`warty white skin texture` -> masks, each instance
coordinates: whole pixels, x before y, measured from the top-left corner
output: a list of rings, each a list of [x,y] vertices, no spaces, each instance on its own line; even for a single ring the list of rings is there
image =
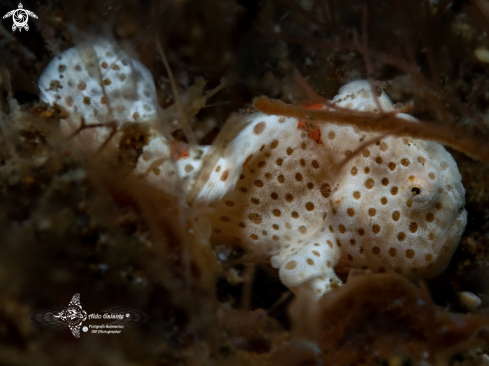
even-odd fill
[[[150,71],[140,62],[132,58],[114,42],[106,39],[99,39],[93,42],[86,42],[62,52],[50,62],[38,80],[41,100],[51,105],[56,103],[67,111],[70,117],[63,122],[62,128],[67,135],[74,133],[81,125],[82,117],[87,126],[104,124],[115,122],[117,126],[129,122],[148,122],[157,120],[157,103],[155,85]],[[92,140],[88,143],[97,146],[104,142],[110,134],[110,130],[104,127],[88,128],[85,133]]]
[[[319,125],[322,143],[310,138],[305,130],[298,129],[298,119],[255,113],[241,118],[247,125],[231,142],[213,169],[210,178],[198,198],[200,208],[210,219],[212,228],[211,243],[216,244],[237,244],[255,253],[269,258],[273,267],[278,268],[282,282],[292,290],[308,289],[321,296],[342,283],[335,272],[347,272],[351,269],[366,269],[376,272],[395,272],[412,277],[431,278],[441,273],[447,266],[466,226],[467,214],[464,208],[464,190],[455,161],[439,143],[414,139],[389,136],[367,147],[349,161],[335,175],[335,168],[362,144],[379,135],[327,122]],[[355,81],[343,87],[333,101],[343,107],[366,111],[378,111],[367,81]],[[201,159],[190,158],[177,160],[177,168],[181,176],[190,178],[200,167]],[[158,175],[149,173],[148,177],[157,184],[168,181],[170,175],[164,170]],[[383,111],[395,110],[388,98],[383,92],[379,98]],[[414,119],[401,113],[402,118]]]

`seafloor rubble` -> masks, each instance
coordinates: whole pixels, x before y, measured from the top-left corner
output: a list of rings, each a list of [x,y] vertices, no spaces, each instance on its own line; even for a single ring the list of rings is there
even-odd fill
[[[168,194],[129,174],[148,139],[144,126],[125,127],[115,148],[87,154],[59,132],[59,120],[66,116],[65,110],[38,102],[37,78],[54,54],[95,34],[112,34],[117,40],[128,45],[155,76],[159,105],[175,114],[174,101],[179,95],[191,118],[190,125],[201,144],[212,144],[230,113],[251,111],[253,97],[264,95],[298,105],[315,93],[329,99],[349,80],[370,76],[382,86],[401,110],[437,127],[462,129],[467,136],[487,137],[487,84],[488,62],[482,56],[488,45],[489,5],[484,1],[370,1],[279,1],[259,2],[204,0],[190,1],[117,2],[100,1],[77,5],[73,2],[24,2],[24,6],[40,16],[28,32],[10,33],[11,23],[2,22],[0,60],[1,92],[0,149],[0,365],[102,364],[133,365],[361,365],[482,365],[489,363],[487,299],[489,197],[486,187],[489,176],[487,161],[475,161],[465,155],[484,150],[485,146],[469,146],[465,152],[450,149],[460,169],[466,191],[467,229],[447,271],[427,282],[412,282],[398,275],[354,272],[345,277],[346,285],[315,303],[290,294],[269,264],[255,261],[239,248],[209,247],[205,223],[196,222],[196,212],[177,194]],[[149,321],[116,335],[83,334],[78,340],[67,330],[57,332],[35,326],[31,314],[46,306],[66,304],[78,292],[86,312],[95,312],[112,304],[127,305],[146,313]],[[455,293],[469,290],[483,299],[480,308],[465,311]],[[159,42],[165,49],[177,83],[177,96],[173,93],[168,74],[155,47]],[[220,84],[223,77],[230,83],[203,104],[202,94]],[[185,141],[185,133],[180,128],[173,132],[174,141]],[[17,4],[4,2],[1,11],[16,8]],[[294,78],[294,68],[304,76]],[[208,81],[205,90],[199,76]]]

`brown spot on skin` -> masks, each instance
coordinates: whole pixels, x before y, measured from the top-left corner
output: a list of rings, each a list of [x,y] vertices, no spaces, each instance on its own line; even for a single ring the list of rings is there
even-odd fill
[[[355,216],[355,212],[353,208],[348,208],[347,210],[347,214],[351,217]]]
[[[443,208],[443,204],[441,202],[437,202],[435,205],[435,207],[437,210],[441,210]]]
[[[329,230],[332,234],[334,232],[334,228],[330,225],[329,226]]]
[[[251,213],[248,215],[248,219],[252,222],[256,224],[261,224],[262,222],[262,218],[259,214],[255,213]]]
[[[372,232],[376,234],[378,234],[380,232],[381,228],[379,225],[375,224],[372,227]]]
[[[369,208],[368,211],[368,215],[372,217],[376,215],[376,209],[374,208]]]
[[[363,149],[362,151],[362,155],[365,157],[369,157],[370,155],[370,151],[367,149]]]
[[[259,167],[257,168],[263,168],[266,164],[266,162],[262,161],[260,162],[259,162],[257,166]]]
[[[276,164],[277,166],[281,166],[283,163],[283,159],[280,158],[276,160]]]
[[[250,154],[246,159],[243,164],[243,167],[246,166],[253,157],[253,154]]]
[[[353,256],[349,254],[347,257],[349,261],[353,261]]]
[[[406,204],[408,207],[412,207],[413,201],[410,199],[409,198],[406,202]]]
[[[275,235],[273,235],[272,238],[274,241],[278,241],[279,239],[279,237]]]
[[[221,181],[226,181],[227,177],[228,179],[229,174],[229,170],[225,170],[222,174],[220,178]]]
[[[103,80],[104,85],[108,86],[109,85],[112,83],[110,79],[107,78]]]
[[[221,216],[219,220],[222,222],[228,222],[231,220],[227,217],[225,216]]]
[[[83,98],[83,103],[86,105],[90,105],[91,101],[90,97],[86,96]]]
[[[396,164],[392,162],[391,161],[388,165],[389,169],[392,171],[396,169]]]
[[[281,216],[281,211],[278,209],[274,209],[272,212],[274,216],[279,217]]]
[[[340,247],[342,246],[341,240],[337,239],[336,240],[337,246]]]
[[[278,140],[273,140],[270,145],[270,148],[273,149],[274,149],[278,146],[279,142]]]
[[[306,163],[304,159],[300,159],[300,165],[303,167],[305,167]]]
[[[329,240],[327,240],[327,245],[331,248],[333,248],[333,243]]]
[[[226,201],[225,202],[226,206],[231,207],[232,207],[236,204],[232,201],[228,200]]]
[[[435,237],[434,233],[430,233],[429,235],[429,239],[432,240],[436,239],[435,238]]]
[[[398,221],[400,219],[400,215],[399,211],[395,211],[392,213],[392,217],[394,221]]]
[[[103,69],[107,69],[108,68],[108,64],[106,62],[102,62],[101,65],[101,66]]]
[[[258,240],[258,236],[255,234],[251,234],[250,237],[254,240]]]
[[[282,123],[286,121],[286,118],[284,117],[280,117],[278,121],[280,122],[278,123]]]
[[[417,161],[423,165],[425,164],[426,160],[424,157],[420,156],[418,156]]]
[[[71,97],[66,97],[65,100],[66,105],[69,107],[71,107],[73,104],[73,98]]]
[[[346,158],[347,157],[348,157],[352,155],[354,153],[350,150],[346,150],[344,153]]]
[[[382,197],[380,201],[382,205],[386,205],[388,202],[387,198],[386,197]]]
[[[324,183],[320,188],[320,191],[322,195],[324,198],[328,198],[330,196],[331,192],[331,188],[329,184],[328,183]]]
[[[381,185],[387,186],[389,183],[389,179],[386,177],[384,177],[381,182],[383,184]]]
[[[81,90],[85,90],[86,86],[86,83],[82,81],[80,81],[77,86],[78,89]]]
[[[279,183],[283,183],[285,181],[285,177],[283,175],[279,175],[277,178],[277,179]]]
[[[279,230],[279,226],[277,224],[273,224],[272,227],[274,230]]]
[[[109,99],[105,96],[102,96],[100,100],[100,103],[103,105],[107,104],[108,100]]]
[[[259,203],[260,205],[260,200],[257,198],[252,198],[250,199],[251,203],[258,205]]]
[[[373,188],[375,183],[373,179],[372,178],[368,178],[365,182],[365,186],[367,189],[371,189]]]
[[[398,187],[392,187],[391,189],[391,193],[392,195],[396,195],[398,192]]]
[[[293,200],[293,195],[289,193],[285,195],[285,198],[287,202],[292,202]]]
[[[428,222],[433,222],[435,218],[435,217],[433,213],[428,213],[426,216],[427,223]]]
[[[221,166],[217,166],[215,170],[216,173],[220,171],[221,170]]]
[[[365,234],[365,230],[363,228],[359,228],[357,231],[357,233],[361,236],[363,236]]]
[[[305,234],[307,233],[307,229],[306,226],[300,226],[299,225],[298,230],[301,234]]]
[[[431,262],[433,260],[433,256],[431,254],[427,254],[426,256],[425,254],[425,261],[427,262]]]
[[[289,156],[293,153],[293,149],[289,147],[288,147],[286,151],[287,155],[289,155]]]
[[[395,257],[397,254],[397,250],[398,249],[394,248],[391,247],[388,252],[390,256]]]
[[[411,222],[409,226],[409,229],[412,233],[416,233],[418,229],[418,224],[415,222]]]
[[[304,150],[305,150],[307,145],[305,144],[307,143],[303,142],[301,144],[301,149]],[[309,132],[309,136],[312,136],[310,134]]]
[[[353,197],[358,200],[359,199],[361,198],[361,193],[359,191],[355,191],[353,194]]]
[[[379,147],[381,151],[385,151],[383,152],[387,151],[388,147],[388,144],[383,141],[380,142],[380,147]]]
[[[346,229],[344,225],[340,224],[338,227],[340,232],[343,233],[347,232],[346,231]]]
[[[312,259],[308,258],[307,261],[308,264],[312,266],[314,265],[314,261]]]
[[[409,159],[405,158],[404,157],[401,161],[401,164],[406,167],[407,167],[411,164]]]
[[[260,188],[263,187],[264,184],[263,181],[259,180],[255,180],[254,183],[255,186]]]
[[[194,168],[193,167],[191,164],[187,164],[185,167],[185,172],[190,173],[192,171],[193,171]]]
[[[365,167],[364,172],[365,174],[369,174],[370,170],[370,168],[369,167]]]
[[[296,268],[297,264],[297,262],[295,261],[289,261],[285,266],[286,269],[288,270],[292,270]]]
[[[314,167],[312,168],[318,169],[320,165],[318,161],[317,160],[313,160],[311,163],[311,165]]]
[[[376,255],[380,254],[380,248],[375,246],[372,248],[372,252],[375,256]]]
[[[266,125],[266,123],[262,121],[263,122],[259,122],[256,126],[255,124],[253,131],[256,135],[260,135],[265,129]]]
[[[355,166],[351,168],[351,174],[352,176],[356,176],[358,171],[357,166],[356,168]]]
[[[299,216],[299,214],[295,211],[294,210],[291,214],[292,217],[294,218],[298,218]]]
[[[111,67],[111,69],[116,71],[120,70],[120,68],[117,64],[113,64]]]
[[[279,197],[277,193],[276,192],[272,192],[271,194],[271,198],[275,200],[277,200]]]
[[[377,164],[381,164],[382,162],[382,158],[379,156],[375,158],[375,161]]]
[[[406,258],[410,259],[414,258],[415,254],[414,250],[410,249],[406,250]]]
[[[297,181],[302,181],[303,177],[302,178],[302,174],[298,173],[296,173],[295,178]]]
[[[356,240],[353,238],[351,238],[350,241],[350,245],[354,246],[356,244]]]
[[[308,211],[310,211],[314,210],[315,206],[314,205],[312,202],[307,202],[305,206]]]
[[[436,177],[435,173],[432,172],[431,171],[428,175],[430,179],[435,180],[436,178]]]
[[[320,257],[320,253],[314,250],[314,251],[311,252],[315,255],[315,256]]]
[[[404,241],[406,237],[405,233],[403,232],[399,232],[397,236],[397,239],[400,241]]]
[[[312,182],[308,182],[307,184],[307,188],[309,189],[313,189],[314,188],[314,184]]]
[[[332,140],[335,138],[335,133],[334,131],[330,131],[329,133],[328,131],[328,137],[331,141]]]

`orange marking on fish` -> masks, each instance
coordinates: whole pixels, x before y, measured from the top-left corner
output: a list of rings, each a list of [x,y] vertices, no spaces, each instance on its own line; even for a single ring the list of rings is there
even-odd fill
[[[315,142],[319,144],[323,144],[322,140],[321,139],[321,130],[315,124],[311,122],[303,121],[299,120],[297,129],[303,130],[307,132],[308,133],[308,137],[315,141]]]
[[[184,149],[178,144],[172,142],[171,144],[170,142],[170,156],[176,158],[177,160],[184,159],[190,156],[189,151]]]

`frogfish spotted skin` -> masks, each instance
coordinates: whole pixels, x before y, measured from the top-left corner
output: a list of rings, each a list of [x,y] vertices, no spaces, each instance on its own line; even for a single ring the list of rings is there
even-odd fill
[[[342,284],[336,273],[345,273],[351,269],[366,269],[376,272],[394,272],[413,277],[429,278],[438,275],[446,268],[466,226],[467,214],[464,208],[464,190],[456,163],[449,153],[438,143],[410,138],[389,136],[369,145],[345,163],[345,159],[366,142],[376,138],[379,134],[362,131],[356,128],[324,123],[313,126],[293,118],[255,113],[232,117],[228,122],[241,126],[224,149],[196,200],[196,207],[211,223],[211,244],[235,244],[270,259],[271,265],[279,270],[281,281],[294,291],[309,290],[319,297]],[[154,84],[148,70],[109,41],[100,41],[91,51],[94,55],[88,61],[83,52],[66,51],[53,61],[39,81],[42,99],[49,103],[58,103],[67,109],[71,117],[83,116],[88,124],[116,117],[118,123],[150,123],[157,110]],[[164,189],[174,186],[177,176],[184,179],[179,189],[189,189],[210,147],[199,147],[177,155],[175,164],[170,158],[174,146],[157,133],[144,148],[134,172]],[[359,80],[343,86],[333,101],[337,106],[364,111],[377,111],[368,81]],[[393,111],[394,107],[384,92],[377,98],[384,111]],[[100,64],[99,74],[94,70],[82,71]],[[105,135],[92,137],[100,143],[107,134],[104,130]],[[406,114],[398,114],[402,118],[414,119]],[[109,81],[117,85],[118,89],[111,88]]]
[[[459,172],[452,156],[438,143],[403,137],[386,137],[364,149],[335,172],[336,168],[361,145],[380,135],[330,123],[319,124],[313,134],[302,128],[305,124],[293,118],[255,113],[241,118],[247,125],[233,139],[215,166],[211,176],[198,198],[201,207],[210,219],[212,228],[211,242],[215,244],[238,244],[250,251],[269,257],[273,267],[277,268],[282,282],[291,289],[308,288],[319,297],[342,283],[335,272],[346,272],[352,269],[368,269],[374,272],[395,272],[412,277],[431,278],[441,273],[447,266],[466,226],[467,214],[464,208],[464,190]],[[337,106],[364,111],[377,111],[368,81],[354,81],[342,87],[333,101]],[[177,161],[180,176],[187,176],[200,169],[200,161],[191,156]],[[378,99],[384,111],[395,110],[388,97],[383,92]],[[163,176],[149,176],[156,184],[170,178]],[[147,169],[152,159],[140,162],[139,171]],[[403,118],[414,119],[407,115],[399,114]]]

